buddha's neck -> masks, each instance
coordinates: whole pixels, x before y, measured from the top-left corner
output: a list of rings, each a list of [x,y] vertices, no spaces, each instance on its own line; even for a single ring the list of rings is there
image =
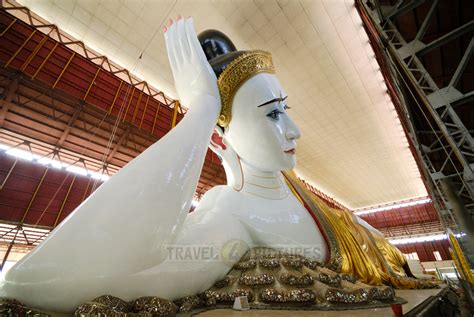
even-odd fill
[[[263,172],[256,169],[242,162],[243,177],[244,181],[242,189],[241,191],[258,197],[275,200],[281,200],[285,198],[289,195],[289,190],[284,181],[282,176],[280,172]]]

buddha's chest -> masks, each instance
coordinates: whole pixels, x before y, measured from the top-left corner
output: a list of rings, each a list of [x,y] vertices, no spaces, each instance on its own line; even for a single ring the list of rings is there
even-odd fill
[[[326,243],[323,235],[315,222],[309,213],[305,208],[297,199],[290,195],[287,199],[270,201],[265,199],[265,203],[260,203],[259,199],[246,199],[242,206],[243,212],[237,214],[240,222],[244,224],[250,234],[253,244],[283,249],[287,252],[300,254],[323,261],[327,256]]]

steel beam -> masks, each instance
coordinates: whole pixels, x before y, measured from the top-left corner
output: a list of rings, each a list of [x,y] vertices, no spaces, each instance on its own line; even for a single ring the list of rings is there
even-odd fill
[[[53,224],[53,228],[57,226],[59,220],[63,212],[64,208],[65,205],[76,179],[76,175],[74,175],[72,180],[69,186],[65,196],[62,202],[61,206]]]
[[[10,243],[8,248],[5,254],[0,267],[0,271],[2,271],[10,253],[12,248],[14,244],[19,231],[21,230],[21,226],[17,227],[17,230],[14,237]]]
[[[126,120],[126,117],[128,113],[131,103],[133,99],[134,93],[136,89],[134,87],[130,88],[132,89],[132,94],[131,92],[130,96],[127,106],[123,115],[123,117],[122,122]],[[121,114],[119,114],[119,118],[118,118],[120,122],[120,118]]]
[[[180,106],[180,104],[178,100],[175,101],[173,117],[171,124],[171,128],[174,128],[175,127],[177,118],[178,110]]]
[[[81,102],[77,107],[69,121],[58,142],[57,143],[57,147],[62,147],[73,126],[77,119],[77,118],[84,108],[84,104]]]
[[[415,40],[421,41],[427,30],[430,23],[436,12],[439,2],[439,0],[435,0],[430,8],[430,9],[421,26],[416,35]]]
[[[158,117],[160,106],[159,102],[154,116],[153,123],[151,132],[152,136],[154,134],[154,130],[156,125],[156,122]],[[175,127],[174,126],[173,122],[174,120],[173,118],[173,120],[170,125],[171,128]],[[176,114],[176,108],[174,113]],[[174,114],[173,117],[174,118]]]
[[[140,122],[139,127],[141,129],[145,115],[145,114],[147,110],[148,105],[150,97],[150,95],[147,95],[147,99],[145,105]],[[155,116],[155,118],[158,112],[159,112],[160,104],[158,104],[158,106]],[[152,133],[153,135],[153,131],[152,129]]]
[[[42,185],[46,175],[49,170],[49,167],[47,167],[44,172],[37,186],[36,187],[34,192],[28,204],[27,208],[26,208],[20,221],[20,223],[24,223],[24,221],[34,201],[41,186]]]
[[[139,95],[136,106],[135,106],[131,121],[131,122],[133,125],[136,118],[138,111],[138,110],[140,106],[143,95],[143,88]]]
[[[13,163],[8,172],[5,178],[0,186],[0,190],[2,190],[12,173],[18,161],[18,159],[15,159],[14,163]]]
[[[21,71],[24,71],[29,64],[43,46],[47,41],[50,38],[46,35],[45,34],[43,38],[40,42],[35,48],[25,61],[20,68]]]
[[[11,103],[19,85],[19,77],[15,76],[8,86],[2,99],[0,99],[0,105],[2,105],[2,107],[0,111],[0,127],[3,127],[7,113],[8,113]]]
[[[14,18],[10,24],[0,33],[0,37],[2,37],[18,20],[17,18]]]
[[[4,66],[4,67],[8,67],[10,64],[16,57],[19,53],[33,36],[36,34],[37,30],[34,30],[27,38],[17,50],[10,58]]]
[[[74,52],[73,52],[68,60],[66,64],[62,70],[60,74],[53,85],[52,88],[55,88],[57,84],[58,84],[62,77],[65,72],[72,61],[76,53]]]
[[[123,81],[120,81],[119,87],[118,88],[115,94],[112,104],[111,104],[109,109],[107,113],[110,114],[112,110],[119,95],[120,94],[123,83]]]
[[[461,76],[471,57],[474,50],[474,38],[471,38],[471,39],[466,51],[457,67],[455,72],[448,85],[448,87],[455,87],[457,84]]]
[[[426,0],[414,0],[412,1],[411,1],[407,4],[401,7],[396,9],[392,12],[387,15],[386,18],[387,19],[392,19],[392,20],[403,14],[412,10],[419,6],[419,5],[425,1]]]
[[[86,188],[84,191],[83,195],[82,196],[81,202],[82,202],[86,199],[88,191],[89,190],[92,178],[89,178],[88,181]]]
[[[419,57],[423,56],[424,55],[430,51],[447,43],[461,36],[466,33],[471,31],[474,30],[474,21],[471,21],[437,39],[427,44],[422,48],[415,52],[415,54]]]
[[[419,143],[415,126],[413,122],[409,125],[412,138],[417,148],[421,149],[419,154],[431,180],[431,193],[434,197],[434,201],[441,218],[447,216],[452,218],[453,204],[443,188],[441,181],[449,176],[454,187],[454,192],[463,197],[468,197],[472,202],[474,195],[466,178],[467,174],[472,175],[474,151],[474,142],[471,134],[466,128],[453,108],[453,105],[459,105],[473,98],[473,92],[462,94],[454,88],[472,55],[473,45],[471,41],[448,86],[439,88],[426,70],[419,57],[433,49],[443,45],[474,29],[474,21],[471,21],[426,45],[420,42],[438,8],[438,0],[432,4],[426,17],[412,42],[407,43],[395,26],[392,20],[399,15],[412,10],[423,1],[412,1],[401,8],[388,14],[387,18],[378,19],[377,12],[384,12],[380,7],[373,11],[365,9],[367,13],[372,14],[372,21],[382,20],[380,25],[374,23],[375,28],[387,44],[387,54],[393,72],[402,80],[401,84],[406,86],[407,90],[425,117],[428,123],[433,119],[437,126],[431,126],[436,140],[433,144],[425,146]],[[440,156],[443,161],[440,169],[436,170],[431,157],[436,150],[434,158],[438,160]],[[449,164],[449,170],[454,169],[456,173],[450,172],[444,173]],[[367,6],[363,1],[358,1],[360,7]],[[410,122],[412,118],[408,117],[406,121]],[[441,131],[440,135],[434,131]],[[461,171],[458,164],[462,166]],[[410,113],[405,109],[405,113]],[[436,145],[438,149],[434,149]]]
[[[454,108],[463,104],[474,101],[474,93],[472,90],[471,92],[464,94],[460,97],[451,101],[451,106]],[[473,134],[474,132],[473,130],[469,130],[469,133]]]
[[[122,134],[120,138],[117,142],[113,149],[109,154],[107,157],[106,162],[108,163],[112,160],[124,141],[125,141],[128,136],[130,132],[130,128],[127,128]]]
[[[36,77],[39,73],[45,64],[49,59],[58,46],[59,44],[60,43],[56,43],[54,46],[43,61],[42,62],[38,68],[32,76],[31,79],[35,79]]]
[[[95,83],[95,81],[101,70],[101,69],[99,66],[92,80],[91,81],[89,86],[83,98],[84,102],[85,101],[92,87]]]

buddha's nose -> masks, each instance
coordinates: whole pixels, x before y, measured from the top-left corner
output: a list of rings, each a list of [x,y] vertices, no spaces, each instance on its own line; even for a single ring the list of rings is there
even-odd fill
[[[287,128],[286,134],[285,134],[287,139],[290,140],[296,140],[300,138],[301,134],[299,129],[292,119],[288,117]]]

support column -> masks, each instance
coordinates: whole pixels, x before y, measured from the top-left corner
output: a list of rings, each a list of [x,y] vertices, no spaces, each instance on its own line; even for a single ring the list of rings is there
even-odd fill
[[[453,187],[452,182],[448,178],[440,179],[441,186],[449,201],[451,205],[451,209],[461,230],[466,236],[462,239],[465,243],[464,245],[470,249],[465,254],[474,254],[474,222],[471,217],[469,213],[466,209],[464,203],[460,200]]]

